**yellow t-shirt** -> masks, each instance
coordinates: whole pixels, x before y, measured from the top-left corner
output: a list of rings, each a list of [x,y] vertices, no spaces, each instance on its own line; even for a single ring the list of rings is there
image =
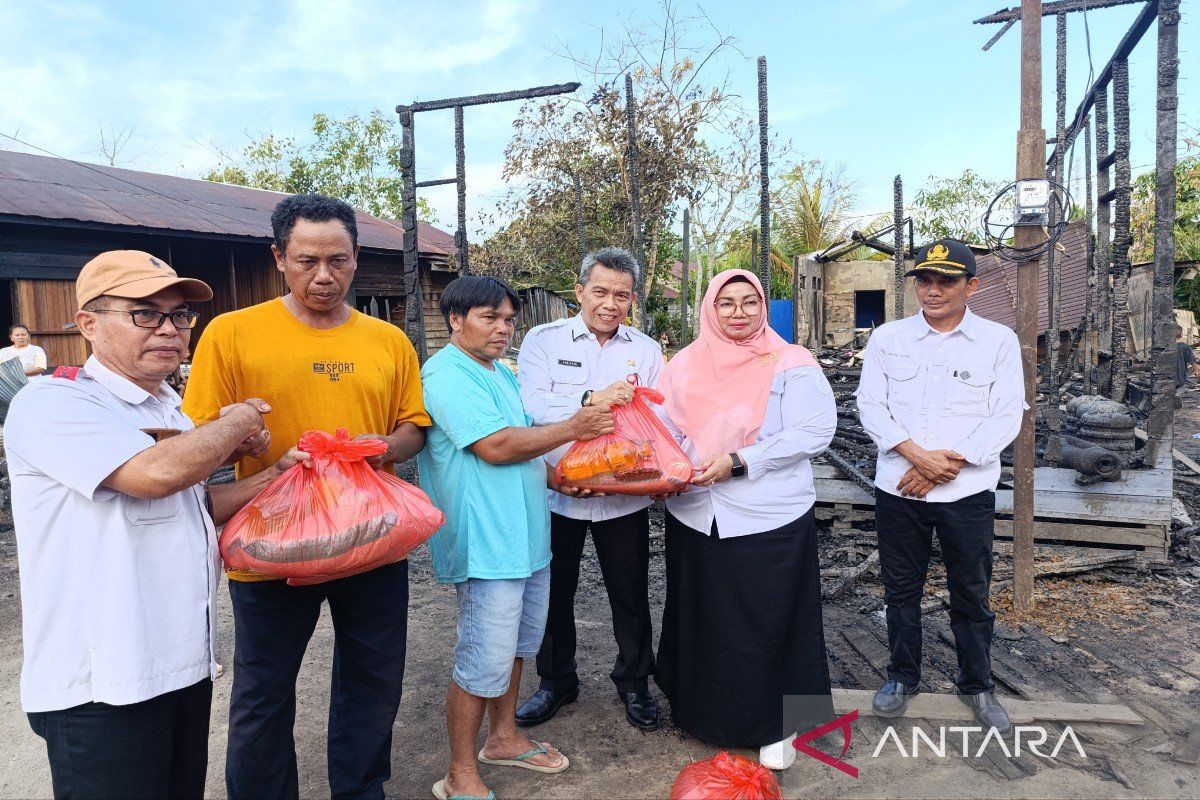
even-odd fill
[[[389,434],[403,421],[427,428],[432,423],[423,405],[418,358],[410,341],[398,327],[353,310],[348,321],[333,329],[313,329],[295,318],[280,299],[220,315],[210,322],[196,348],[182,408],[197,426],[217,418],[222,407],[256,396],[273,407],[264,419],[271,434],[271,447],[262,458],[244,458],[235,465],[238,478],[250,477],[278,461],[308,430],[334,431],[345,427],[352,436],[366,433]],[[230,579],[255,580],[262,576],[231,570]]]

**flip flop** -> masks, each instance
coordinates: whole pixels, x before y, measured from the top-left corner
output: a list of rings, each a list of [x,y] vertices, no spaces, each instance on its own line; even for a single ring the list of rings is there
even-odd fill
[[[445,785],[445,780],[441,779],[432,788],[433,795],[439,800],[496,800],[495,792],[490,791],[485,799],[469,795],[450,795]]]
[[[538,755],[546,755],[550,753],[544,743],[533,741],[534,747],[524,753],[510,758],[500,759],[493,759],[487,758],[482,749],[478,754],[478,760],[482,763],[501,766],[511,766],[526,769],[545,774],[556,774],[568,769],[570,762],[565,754],[559,754],[563,759],[560,765],[552,767],[529,763],[527,760]]]

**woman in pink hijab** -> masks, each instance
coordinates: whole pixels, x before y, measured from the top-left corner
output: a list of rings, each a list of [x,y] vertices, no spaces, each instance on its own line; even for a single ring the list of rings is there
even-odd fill
[[[667,593],[655,679],[670,701],[674,725],[697,738],[722,747],[758,747],[763,765],[783,770],[794,761],[793,736],[834,719],[823,634],[811,461],[830,444],[837,420],[833,394],[818,363],[805,348],[788,343],[769,327],[761,285],[754,273],[730,269],[712,278],[702,303],[699,338],[668,362],[658,384],[667,399],[661,412],[666,424],[698,469],[689,490],[667,501],[666,544]]]

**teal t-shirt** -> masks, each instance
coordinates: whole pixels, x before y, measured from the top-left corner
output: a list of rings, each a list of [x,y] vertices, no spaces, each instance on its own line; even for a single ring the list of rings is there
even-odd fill
[[[507,465],[491,465],[468,449],[471,444],[507,427],[530,427],[531,421],[524,412],[516,378],[506,366],[496,363],[488,370],[451,343],[429,359],[421,370],[425,406],[433,422],[418,460],[420,486],[447,518],[445,523],[429,541],[437,582],[458,583],[470,578],[511,579],[527,577],[550,564],[549,511],[546,496],[546,471],[542,459]]]

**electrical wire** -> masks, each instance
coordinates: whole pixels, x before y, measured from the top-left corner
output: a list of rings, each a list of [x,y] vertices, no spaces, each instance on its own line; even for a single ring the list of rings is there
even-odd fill
[[[1073,202],[1069,192],[1063,185],[1053,181],[1047,181],[1051,190],[1050,202],[1058,207],[1057,221],[1053,226],[1045,227],[1046,239],[1038,244],[1027,247],[1019,247],[1011,243],[1010,231],[1014,232],[1018,226],[1016,220],[1007,223],[991,221],[993,211],[1002,198],[1011,193],[1015,194],[1018,182],[1014,181],[1003,188],[990,202],[982,218],[982,230],[986,244],[993,253],[1006,260],[1018,263],[1038,260],[1057,244],[1067,226],[1073,206]],[[999,234],[993,233],[994,227],[999,227]]]

